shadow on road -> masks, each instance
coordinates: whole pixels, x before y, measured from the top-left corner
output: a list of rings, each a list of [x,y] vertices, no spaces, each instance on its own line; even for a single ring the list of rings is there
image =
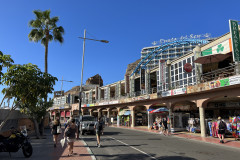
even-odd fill
[[[158,157],[157,160],[195,160],[197,159],[189,157],[181,156],[161,156],[163,157]]]

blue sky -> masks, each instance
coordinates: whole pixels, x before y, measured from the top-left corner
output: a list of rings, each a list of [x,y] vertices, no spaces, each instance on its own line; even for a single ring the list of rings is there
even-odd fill
[[[84,29],[87,29],[87,38],[104,39],[111,42],[107,44],[93,41],[86,41],[85,60],[83,82],[85,83],[86,79],[97,74],[101,75],[105,84],[112,83],[124,79],[124,75],[128,64],[133,62],[140,58],[140,52],[143,47],[151,46],[153,41],[193,34],[198,34],[211,33],[212,37],[220,36],[229,31],[228,19],[233,19],[240,20],[239,8],[240,4],[239,0],[232,1],[208,0],[195,1],[191,0],[115,0],[48,0],[34,1],[20,0],[9,0],[0,2],[0,50],[5,54],[10,54],[17,64],[21,64],[32,63],[38,65],[41,70],[44,71],[44,47],[39,43],[29,42],[28,35],[31,29],[28,25],[28,21],[35,18],[32,11],[37,9],[44,10],[51,9],[51,16],[58,16],[60,20],[57,24],[63,26],[65,30],[64,43],[60,44],[54,41],[49,44],[48,72],[59,79],[75,81],[73,83],[63,82],[63,90],[70,90],[73,86],[80,85],[81,73],[81,66],[83,45],[83,41],[77,38],[79,35],[83,37]],[[55,86],[55,90],[61,90],[61,83],[59,80]]]

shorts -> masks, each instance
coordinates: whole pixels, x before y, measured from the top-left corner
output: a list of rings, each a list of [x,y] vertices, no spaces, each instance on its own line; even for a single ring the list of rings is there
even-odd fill
[[[101,135],[101,131],[96,131],[96,135],[100,136]]]
[[[66,141],[67,139],[67,142],[75,142],[77,140],[75,138],[71,138],[67,137]]]
[[[225,134],[225,130],[223,129],[219,129],[218,132],[218,134]]]

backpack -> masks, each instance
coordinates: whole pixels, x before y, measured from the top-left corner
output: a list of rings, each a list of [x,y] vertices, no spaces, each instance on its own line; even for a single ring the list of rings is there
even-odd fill
[[[222,121],[220,121],[219,125],[219,129],[222,130],[226,129],[226,124]]]
[[[103,128],[103,126],[101,122],[98,122],[97,129],[97,130],[101,131]]]

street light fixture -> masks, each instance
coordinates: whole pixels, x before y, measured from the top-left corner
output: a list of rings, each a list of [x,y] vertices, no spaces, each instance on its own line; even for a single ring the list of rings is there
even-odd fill
[[[62,97],[62,93],[63,81],[68,82],[72,82],[74,81],[63,80],[63,76],[61,81],[60,79],[61,82],[62,80],[61,87],[61,95]]]
[[[80,90],[79,95],[79,117],[80,117],[82,113],[81,110],[82,95],[82,87],[83,75],[84,61],[85,47],[85,40],[90,40],[97,41],[105,43],[109,43],[109,41],[105,40],[101,40],[86,38],[86,28],[84,31],[84,37],[79,37],[77,38],[83,39],[83,50],[82,63],[81,78]]]

